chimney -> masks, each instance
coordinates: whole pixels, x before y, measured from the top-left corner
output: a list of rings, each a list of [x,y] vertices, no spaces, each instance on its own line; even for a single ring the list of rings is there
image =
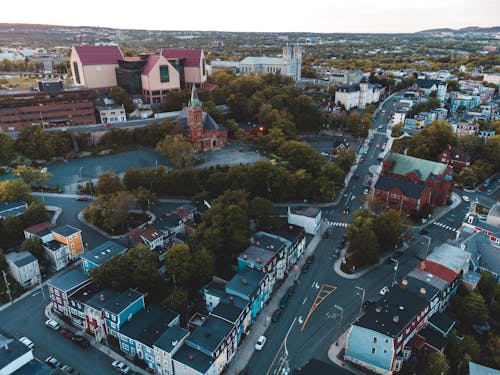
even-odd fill
[[[256,258],[256,262],[257,264],[261,264],[262,262],[260,258]]]
[[[247,254],[243,254],[243,259],[245,260],[249,259],[248,258]]]
[[[230,296],[229,300],[229,304],[232,305],[234,304],[234,297],[232,296]]]
[[[260,243],[258,240],[255,244],[256,247],[260,247]]]
[[[101,301],[104,301],[105,299],[104,293],[103,295],[102,293],[99,297],[100,302]]]
[[[426,289],[422,287],[420,290],[420,292],[419,296],[422,298],[424,298],[426,295]]]
[[[406,289],[407,285],[408,285],[408,281],[407,279],[403,279],[401,283],[401,289]]]
[[[243,285],[247,285],[248,282],[246,278],[242,278],[241,282],[242,282]]]
[[[392,319],[395,324],[397,324],[399,321],[399,316],[396,315],[392,317],[394,318]]]

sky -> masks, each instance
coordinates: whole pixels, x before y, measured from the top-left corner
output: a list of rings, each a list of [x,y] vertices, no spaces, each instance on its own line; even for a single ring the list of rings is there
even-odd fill
[[[409,33],[434,28],[458,28],[470,26],[478,26],[487,27],[500,25],[500,0],[422,0],[412,1],[390,0],[261,0],[240,1],[230,0],[148,0],[143,2],[135,0],[87,0],[80,2],[53,0],[24,0],[21,5],[15,1],[2,1],[0,16],[0,23],[27,23],[78,26],[96,26],[127,29],[261,32],[380,33]]]

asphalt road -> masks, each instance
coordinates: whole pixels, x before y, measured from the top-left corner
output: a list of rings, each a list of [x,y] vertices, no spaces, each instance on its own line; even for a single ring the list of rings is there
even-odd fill
[[[34,291],[33,294],[16,303],[8,308],[0,312],[0,329],[16,338],[25,336],[32,340],[35,345],[34,350],[35,357],[43,361],[47,357],[52,355],[64,364],[67,364],[74,368],[82,374],[88,375],[103,374],[116,374],[111,365],[112,360],[101,352],[94,348],[83,349],[74,344],[56,332],[43,325],[46,319],[44,311],[47,301],[44,301],[40,291]]]

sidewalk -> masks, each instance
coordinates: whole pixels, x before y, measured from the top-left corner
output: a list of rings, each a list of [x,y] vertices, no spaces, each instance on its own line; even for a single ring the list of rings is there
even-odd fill
[[[132,370],[137,372],[141,374],[147,375],[149,373],[137,366],[126,359],[122,356],[101,343],[96,341],[93,337],[87,334],[83,331],[78,330],[74,327],[67,324],[66,322],[59,318],[59,316],[52,311],[52,303],[49,303],[45,309],[45,314],[48,319],[55,320],[60,326],[69,331],[75,334],[81,335],[88,339],[93,347],[100,351],[109,357],[113,360],[118,360],[124,362]]]
[[[264,307],[256,317],[250,332],[244,340],[242,341],[237,349],[234,359],[230,362],[226,370],[226,375],[237,375],[241,371],[245,369],[249,362],[254,352],[254,346],[258,338],[266,332],[271,321],[271,317],[275,310],[279,308],[280,300],[287,290],[299,276],[295,271],[291,271],[289,275],[285,280],[279,289],[277,289]],[[322,227],[310,242],[301,258],[297,263],[300,268],[304,263],[306,258],[313,253],[321,239],[321,235],[324,229],[322,223]]]
[[[328,351],[328,356],[330,360],[339,366],[344,368],[352,373],[361,375],[365,375],[366,373],[359,370],[353,367],[348,363],[339,358],[338,356],[341,351],[346,348],[347,341],[348,335],[349,330],[346,330],[338,339],[337,341],[332,343]]]

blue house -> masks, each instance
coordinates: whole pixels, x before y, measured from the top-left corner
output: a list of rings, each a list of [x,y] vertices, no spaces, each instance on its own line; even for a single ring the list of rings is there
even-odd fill
[[[178,313],[154,305],[150,305],[135,315],[122,326],[121,330],[116,334],[119,341],[121,350],[131,357],[135,357],[142,360],[152,369],[156,371],[157,367],[155,357],[154,343],[158,340],[163,333],[171,327],[179,325],[180,317]]]
[[[236,345],[238,345],[241,341],[243,334],[248,332],[251,322],[251,317],[249,305],[239,307],[233,303],[220,302],[212,311],[210,315],[217,317],[224,320],[233,325],[236,329]]]
[[[16,216],[22,215],[26,210],[28,208],[28,204],[26,202],[22,201],[9,201],[11,202],[6,202],[0,203],[0,219],[6,219],[7,217]]]
[[[86,275],[90,275],[90,270],[94,268],[99,268],[103,264],[118,255],[122,254],[127,251],[126,247],[120,244],[116,243],[112,241],[106,241],[100,245],[90,251],[86,252],[81,255],[82,262],[82,266],[83,270]]]
[[[252,321],[264,306],[265,302],[269,299],[271,290],[270,285],[270,275],[262,271],[250,268],[246,268],[238,271],[238,272],[228,283],[225,288],[226,292],[241,298],[251,303],[250,308]]]

